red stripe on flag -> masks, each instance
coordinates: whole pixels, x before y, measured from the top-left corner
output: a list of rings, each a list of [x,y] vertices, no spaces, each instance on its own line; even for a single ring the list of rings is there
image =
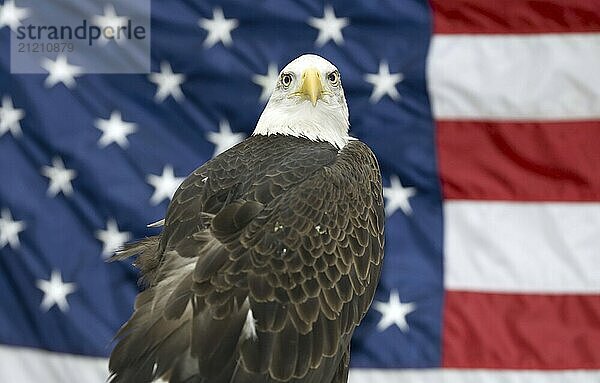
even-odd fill
[[[600,31],[600,2],[585,0],[494,0],[489,1],[473,0],[430,0],[434,15],[434,32],[441,34],[504,34],[531,33],[555,33],[596,32]]]
[[[453,368],[530,369],[596,369],[600,367],[600,296],[594,295],[518,295],[447,291],[445,303],[443,347],[443,367]]]
[[[444,198],[451,199],[541,201],[600,201],[600,121],[556,122],[537,122],[533,123],[464,121],[437,121],[437,135],[439,163]]]

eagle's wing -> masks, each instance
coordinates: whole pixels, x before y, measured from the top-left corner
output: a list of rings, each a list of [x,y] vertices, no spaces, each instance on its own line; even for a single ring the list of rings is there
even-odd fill
[[[382,261],[384,217],[380,173],[374,156],[364,144],[353,141],[327,166],[316,166],[300,161],[283,166],[253,182],[253,186],[231,184],[229,188],[220,187],[215,195],[207,191],[205,176],[200,168],[195,179],[186,181],[176,196],[167,216],[165,230],[160,243],[154,242],[156,253],[163,254],[152,262],[153,285],[138,297],[134,314],[118,335],[120,340],[111,356],[112,382],[146,382],[163,375],[173,382],[320,382],[342,382],[346,380],[350,337],[371,304]],[[186,198],[185,189],[196,189]],[[125,255],[136,252],[132,247]],[[144,243],[146,250],[153,244]]]

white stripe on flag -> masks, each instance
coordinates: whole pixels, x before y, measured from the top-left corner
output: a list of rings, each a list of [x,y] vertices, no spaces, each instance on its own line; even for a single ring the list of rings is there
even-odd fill
[[[427,77],[434,115],[437,119],[523,119],[527,120],[594,119],[600,116],[600,34],[581,34],[490,35],[435,35],[432,40],[428,60]]]
[[[596,383],[600,381],[600,371],[594,370],[545,371],[517,370],[493,370],[445,369],[413,369],[393,370],[355,369],[350,372],[349,383]]]
[[[107,360],[103,358],[96,358],[49,352],[40,350],[1,345],[0,350],[0,382],[31,383],[35,382],[56,383],[82,382],[89,383],[106,383],[108,376],[108,369]]]
[[[485,292],[555,293],[600,293],[600,203],[533,203],[450,201],[444,203],[445,247],[445,287],[449,289]]]
[[[594,370],[574,370],[562,371],[494,370],[446,369],[352,369],[350,373],[349,383],[501,383],[596,383],[600,381],[600,371]],[[55,353],[25,348],[6,346],[0,346],[0,382],[9,382],[28,383],[33,382],[56,383],[82,382],[89,383],[105,383],[108,376],[106,359],[77,356],[68,354]]]

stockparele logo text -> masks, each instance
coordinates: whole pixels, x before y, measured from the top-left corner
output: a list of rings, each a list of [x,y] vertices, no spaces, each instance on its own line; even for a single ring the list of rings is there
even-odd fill
[[[27,14],[10,33],[11,55],[10,53],[11,72],[16,74],[49,73],[49,63],[59,63],[50,68],[66,68],[77,67],[81,73],[115,73],[122,74],[149,73],[151,69],[151,0],[51,0],[17,0],[20,8]]]
[[[50,40],[63,41],[70,41],[77,40],[86,41],[90,47],[96,42],[103,38],[109,40],[120,40],[124,39],[129,40],[144,40],[147,36],[147,31],[145,26],[141,25],[133,25],[132,20],[128,20],[126,25],[100,27],[89,23],[84,19],[81,25],[75,26],[64,25],[60,26],[38,25],[23,25],[18,27],[15,35],[18,40],[37,40],[46,41]]]

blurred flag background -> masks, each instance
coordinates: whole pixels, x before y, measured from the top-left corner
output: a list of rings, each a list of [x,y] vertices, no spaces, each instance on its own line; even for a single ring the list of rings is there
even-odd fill
[[[0,382],[104,382],[112,335],[129,316],[137,290],[135,270],[127,263],[104,263],[115,248],[132,239],[157,233],[145,225],[163,218],[172,193],[187,174],[207,160],[251,134],[281,67],[306,51],[322,55],[339,66],[350,107],[351,133],[374,148],[383,172],[387,215],[385,268],[371,311],[357,331],[353,344],[351,382],[462,383],[582,383],[600,382],[600,47],[600,3],[592,0],[431,0],[334,0],[325,2],[313,0],[152,0],[151,73],[147,74],[89,74],[65,53],[42,63],[43,74],[10,74],[10,33],[37,11],[14,0],[3,0],[0,15]],[[124,11],[108,2],[85,0],[96,13],[111,23]]]

